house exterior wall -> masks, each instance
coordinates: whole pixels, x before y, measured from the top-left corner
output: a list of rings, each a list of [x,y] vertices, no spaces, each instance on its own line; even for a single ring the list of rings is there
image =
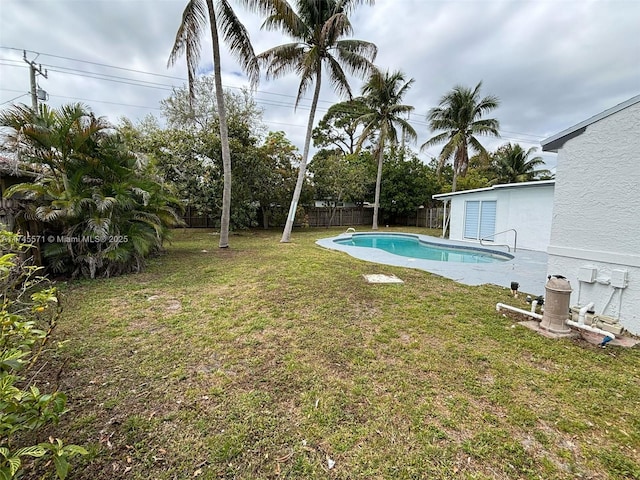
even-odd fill
[[[496,222],[495,231],[500,232],[514,228],[517,232],[517,248],[530,250],[545,251],[549,244],[554,193],[554,185],[547,185],[537,186],[519,186],[508,188],[498,188],[488,191],[472,192],[451,197],[450,239],[479,243],[478,240],[464,239],[465,202],[477,200],[486,201],[496,200]],[[513,231],[495,236],[493,243],[513,245],[514,239]]]
[[[626,108],[587,126],[583,133],[566,141],[558,153],[555,197],[549,254],[548,273],[565,275],[572,285],[572,305],[594,302],[596,313],[619,318],[623,326],[632,333],[640,334],[640,193],[640,102]],[[595,267],[598,280],[592,283],[578,282],[580,267]],[[628,284],[627,288],[614,288],[610,283],[613,275],[626,269]]]

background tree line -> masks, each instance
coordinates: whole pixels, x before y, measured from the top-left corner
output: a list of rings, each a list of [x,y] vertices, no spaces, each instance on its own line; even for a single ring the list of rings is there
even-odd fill
[[[141,268],[145,256],[160,248],[169,227],[179,225],[179,210],[185,207],[218,220],[223,208],[224,173],[218,116],[211,77],[200,77],[188,88],[177,89],[162,102],[162,119],[149,116],[136,124],[123,117],[116,127],[95,116],[85,106],[71,105],[54,112],[43,105],[38,113],[19,106],[2,114],[2,124],[13,129],[3,147],[11,155],[19,154],[24,164],[39,165],[40,178],[36,182],[13,188],[13,192],[27,192],[36,200],[27,214],[45,223],[47,231],[68,235],[101,237],[119,235],[143,240],[115,245],[89,244],[45,245],[46,258],[57,271],[86,276],[111,275]],[[375,206],[376,198],[385,224],[393,224],[395,219],[414,215],[417,208],[434,206],[431,195],[451,191],[456,181],[458,189],[482,188],[495,184],[550,178],[549,171],[539,169],[543,160],[516,144],[505,144],[493,152],[479,152],[469,158],[465,169],[455,174],[453,167],[433,157],[426,165],[408,145],[409,126],[401,116],[412,108],[401,104],[401,94],[412,84],[398,73],[382,74],[363,89],[364,95],[331,107],[311,134],[316,150],[305,176],[295,222],[304,222],[305,210],[319,200],[334,214],[342,204]],[[262,112],[249,91],[225,92],[230,151],[234,169],[229,226],[233,230],[284,225],[302,158],[283,132],[269,132],[261,120]],[[379,136],[381,127],[387,132],[382,143]]]
[[[434,157],[426,165],[408,144],[403,133],[396,134],[392,141],[379,150],[375,127],[367,129],[362,119],[372,118],[364,97],[358,97],[353,100],[332,105],[311,134],[316,149],[305,177],[296,223],[303,223],[305,208],[312,207],[316,199],[334,211],[343,204],[373,205],[381,150],[383,158],[380,191],[380,207],[386,223],[393,223],[394,219],[415,214],[416,208],[435,206],[430,196],[452,190],[454,173],[452,165],[443,165]],[[133,150],[144,156],[176,191],[181,200],[200,214],[218,218],[221,213],[223,180],[221,147],[211,77],[195,79],[193,96],[190,101],[187,88],[177,90],[162,103],[163,123],[151,116],[135,125],[127,119],[122,119],[118,128]],[[261,110],[248,90],[233,92],[225,91],[233,169],[231,217],[231,229],[283,226],[296,180],[301,158],[296,148],[281,131],[271,133],[261,121]],[[525,150],[518,145],[506,144],[494,152],[472,155],[463,176],[457,176],[458,189],[482,188],[495,184],[549,178],[549,172],[537,168],[544,163],[541,158],[533,156],[534,149]],[[404,77],[392,74],[386,78],[405,85]]]

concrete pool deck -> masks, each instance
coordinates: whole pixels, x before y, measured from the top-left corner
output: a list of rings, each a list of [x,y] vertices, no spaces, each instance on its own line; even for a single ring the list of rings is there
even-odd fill
[[[351,238],[352,233],[347,233],[334,237],[317,240],[316,244],[325,248],[344,252],[356,258],[375,263],[423,270],[468,285],[494,284],[503,287],[510,288],[511,282],[518,282],[520,291],[536,296],[545,294],[544,286],[547,280],[547,254],[543,252],[527,250],[521,250],[509,252],[514,258],[510,260],[490,263],[464,263],[427,260],[398,256],[379,249],[337,244],[334,240]],[[493,252],[507,253],[505,248],[484,248],[474,243],[455,241],[425,235],[409,233],[404,235],[414,236],[422,241],[453,247],[476,248]],[[393,235],[393,233],[377,232],[355,232],[359,234],[365,233],[374,234]]]

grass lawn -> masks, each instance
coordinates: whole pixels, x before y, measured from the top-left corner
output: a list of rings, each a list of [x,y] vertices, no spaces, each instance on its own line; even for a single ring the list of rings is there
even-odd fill
[[[70,409],[54,432],[67,442],[86,445],[92,454],[74,462],[71,479],[265,479],[269,478],[358,479],[640,479],[640,349],[601,348],[576,340],[549,340],[518,325],[494,309],[497,301],[527,307],[522,299],[512,299],[506,286],[470,287],[420,271],[367,263],[314,245],[316,239],[337,234],[345,228],[294,231],[292,244],[279,244],[280,231],[251,231],[230,237],[231,249],[217,249],[217,237],[204,230],[176,230],[165,255],[151,260],[145,273],[65,286],[65,315],[54,335],[67,343],[52,359],[60,388],[68,394]],[[406,282],[401,285],[370,285],[361,276],[367,273],[395,274]]]

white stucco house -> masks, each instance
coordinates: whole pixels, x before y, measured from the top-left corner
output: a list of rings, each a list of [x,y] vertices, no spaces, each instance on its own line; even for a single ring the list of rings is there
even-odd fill
[[[569,280],[572,286],[571,305],[584,305],[593,302],[595,313],[619,322],[631,333],[640,334],[640,94],[616,106],[542,141],[543,151],[558,153],[550,243],[548,247],[548,274],[561,274]]]
[[[517,249],[546,251],[550,238],[552,212],[554,200],[554,180],[496,185],[492,187],[435,195],[431,198],[445,202],[445,206],[449,211],[449,239],[479,243],[481,238],[484,245],[509,245],[512,249],[517,237]]]

